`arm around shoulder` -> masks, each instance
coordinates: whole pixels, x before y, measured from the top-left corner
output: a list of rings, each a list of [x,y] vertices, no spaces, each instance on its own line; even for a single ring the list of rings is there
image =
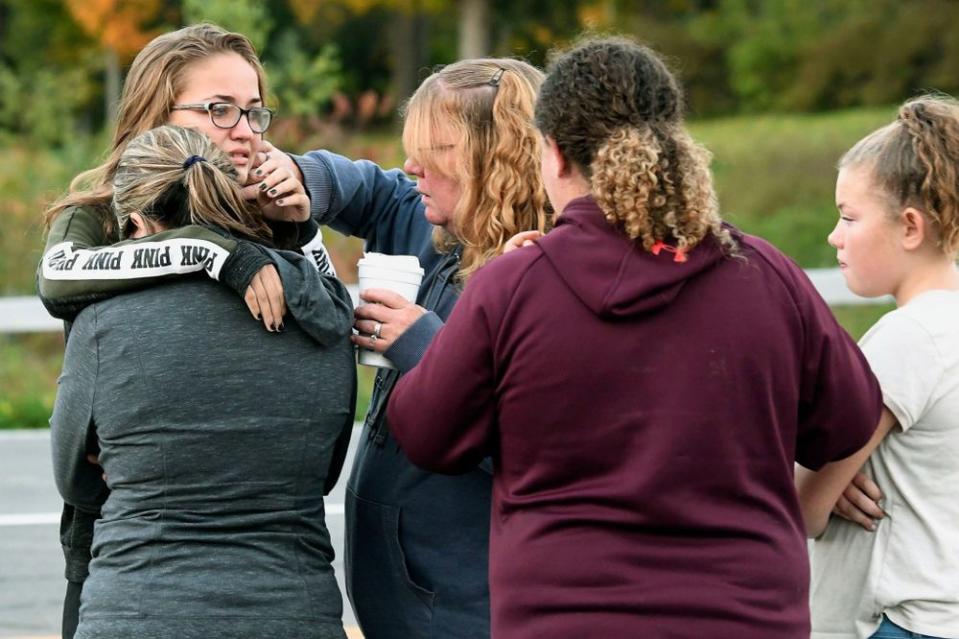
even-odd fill
[[[52,316],[69,320],[91,303],[111,297],[122,292],[144,288],[168,277],[204,271],[216,280],[232,272],[231,258],[238,244],[235,240],[209,228],[191,225],[134,240],[114,243],[117,238],[109,235],[104,226],[104,210],[85,207],[66,209],[54,221],[50,229],[37,275],[39,296]]]

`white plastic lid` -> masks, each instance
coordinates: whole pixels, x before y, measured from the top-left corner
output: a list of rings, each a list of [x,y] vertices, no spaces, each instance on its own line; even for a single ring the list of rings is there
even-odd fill
[[[358,265],[381,267],[389,269],[418,272],[421,276],[424,272],[416,255],[390,255],[373,252],[365,253],[363,258],[358,261]]]

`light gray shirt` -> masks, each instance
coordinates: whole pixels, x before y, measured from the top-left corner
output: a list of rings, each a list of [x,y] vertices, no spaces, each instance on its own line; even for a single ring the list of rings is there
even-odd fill
[[[959,390],[959,291],[931,290],[913,298],[908,304],[885,315],[862,339],[860,344],[882,388],[884,402],[899,424],[875,449],[862,470],[882,488],[885,515],[873,533],[840,518],[832,517],[823,535],[813,545],[811,598],[813,639],[864,639],[874,633],[884,615],[898,625],[918,634],[940,637],[959,637]]]
[[[64,500],[81,510],[104,513],[95,530],[90,575],[84,587],[77,639],[106,637],[177,638],[259,637],[342,638],[342,602],[332,570],[333,551],[324,519],[323,494],[330,475],[339,473],[339,453],[352,425],[355,378],[353,351],[345,330],[341,339],[319,346],[288,316],[283,334],[267,333],[232,292],[204,280],[182,280],[91,305],[76,318],[69,341],[51,425],[55,477]],[[97,446],[106,482],[84,456]]]

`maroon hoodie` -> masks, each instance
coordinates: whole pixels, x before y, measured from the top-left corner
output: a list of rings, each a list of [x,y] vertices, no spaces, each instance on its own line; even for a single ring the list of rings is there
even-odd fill
[[[419,365],[400,380],[388,408],[390,428],[411,461],[432,471],[462,473],[491,455],[495,467],[490,549],[490,587],[494,638],[677,637],[808,639],[808,565],[803,523],[793,484],[794,460],[812,469],[852,454],[866,443],[879,420],[881,393],[863,357],[799,268],[765,241],[736,232],[742,258],[727,257],[710,237],[679,262],[673,252],[646,253],[613,229],[590,198],[571,201],[553,232],[532,246],[497,259],[475,275]]]

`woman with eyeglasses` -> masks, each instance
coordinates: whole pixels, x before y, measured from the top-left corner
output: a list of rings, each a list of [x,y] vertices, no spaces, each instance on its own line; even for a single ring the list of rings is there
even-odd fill
[[[448,637],[474,639],[489,638],[488,548],[492,469],[488,460],[457,477],[426,472],[413,465],[394,440],[385,417],[385,407],[396,381],[414,367],[452,310],[467,280],[502,251],[506,242],[520,231],[545,231],[551,214],[540,174],[537,135],[532,123],[533,107],[543,74],[525,62],[511,59],[464,60],[440,69],[423,82],[407,104],[403,134],[408,179],[401,170],[385,171],[369,161],[354,161],[322,150],[294,157],[310,191],[312,218],[343,233],[365,238],[367,251],[416,255],[426,272],[415,305],[386,290],[366,290],[357,314],[355,343],[386,355],[399,370],[379,370],[347,491],[345,562],[348,594],[366,639]]]
[[[118,110],[117,125],[110,154],[105,163],[74,178],[69,193],[46,210],[45,218],[49,231],[38,275],[40,297],[53,315],[67,320],[92,301],[148,285],[151,280],[186,273],[204,272],[243,295],[253,315],[272,331],[281,327],[286,304],[275,267],[254,246],[193,225],[149,239],[151,243],[171,241],[176,259],[169,264],[135,263],[136,243],[116,244],[117,236],[109,209],[110,182],[120,154],[133,136],[166,123],[194,128],[208,135],[234,162],[247,198],[255,201],[272,223],[273,239],[278,245],[297,249],[334,275],[316,223],[296,224],[287,220],[305,217],[310,201],[298,177],[269,157],[254,169],[274,113],[264,105],[265,76],[252,45],[244,35],[227,32],[211,24],[201,24],[156,37],[137,55],[127,77]],[[198,263],[187,248],[208,256]]]
[[[308,215],[309,200],[301,182],[271,156],[255,166],[273,113],[264,106],[265,74],[248,38],[205,23],[158,36],[138,54],[129,71],[119,105],[116,130],[107,161],[75,178],[68,194],[47,210],[48,238],[38,273],[38,293],[51,314],[69,321],[87,305],[126,292],[150,286],[184,275],[205,274],[243,296],[251,313],[271,331],[283,331],[286,311],[296,318],[298,325],[322,346],[345,340],[352,323],[352,305],[342,284],[335,279],[317,224],[285,221]],[[268,237],[275,246],[295,251],[266,251],[255,241],[233,237],[221,229],[192,224],[121,242],[112,202],[113,182],[120,159],[132,138],[162,124],[173,124],[202,131],[224,152],[234,166],[245,197],[265,216],[282,222],[271,222]],[[64,610],[64,637],[70,637],[76,625],[80,593],[87,572],[94,521],[99,515],[66,505],[61,525],[61,538],[66,560],[67,595]],[[344,458],[350,430],[338,441],[326,488],[334,484]]]

